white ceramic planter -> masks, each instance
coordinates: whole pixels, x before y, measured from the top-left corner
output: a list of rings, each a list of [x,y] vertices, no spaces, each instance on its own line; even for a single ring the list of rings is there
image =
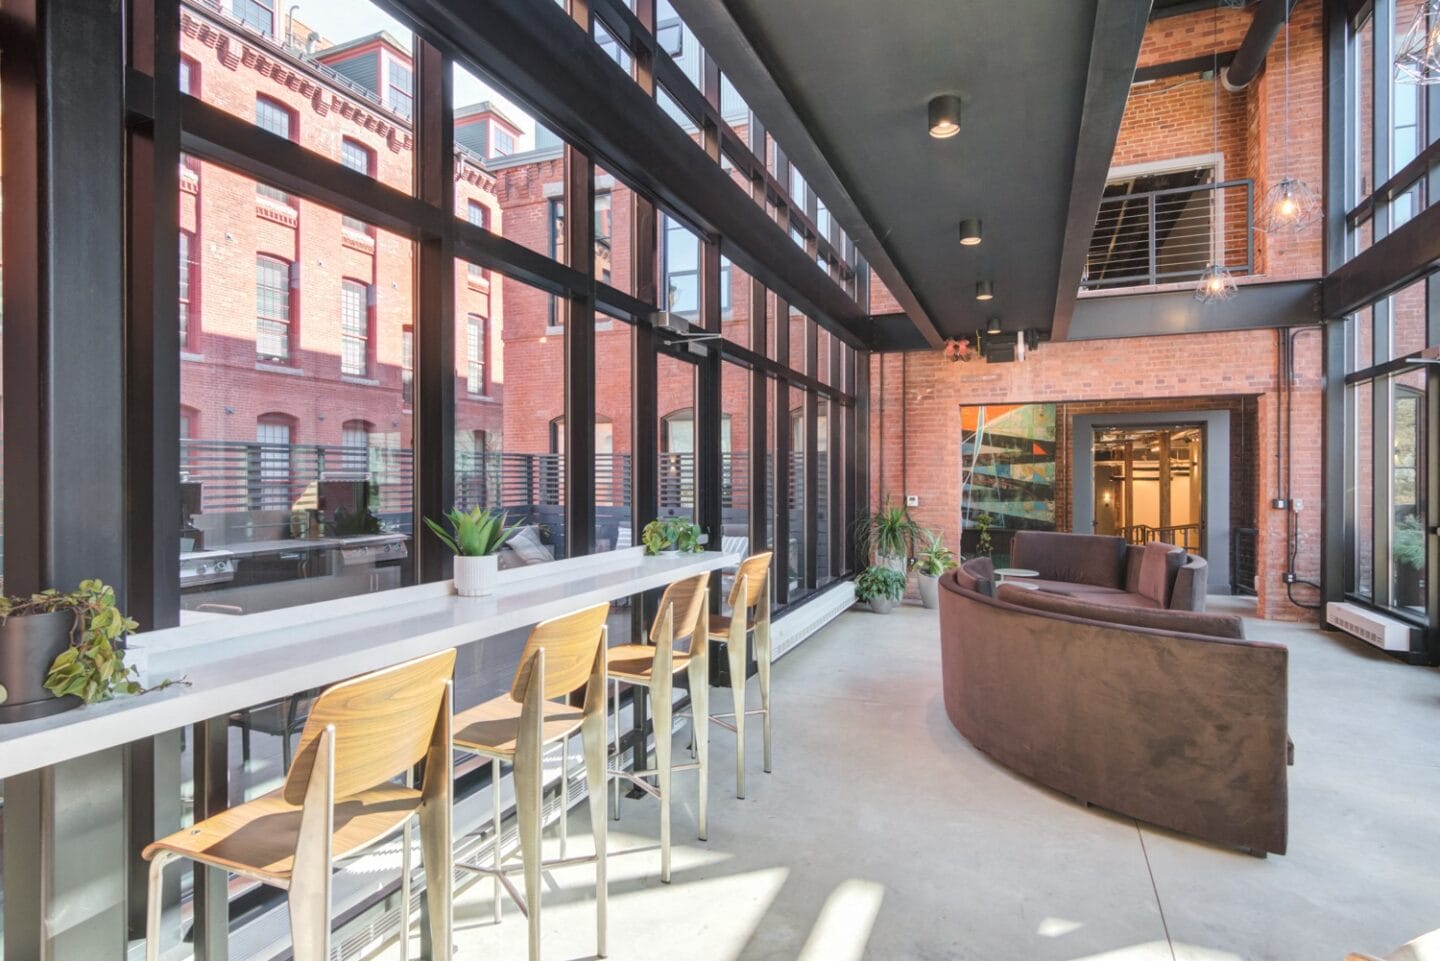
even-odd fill
[[[918,574],[917,579],[920,598],[925,609],[937,609],[939,604],[939,577]]]
[[[477,556],[469,556],[455,555],[454,560],[454,582],[457,594],[464,596],[483,596],[493,593],[498,573],[498,559],[497,555]]]

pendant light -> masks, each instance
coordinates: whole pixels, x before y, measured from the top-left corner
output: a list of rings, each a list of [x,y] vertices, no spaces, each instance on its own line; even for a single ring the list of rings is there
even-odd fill
[[[1212,228],[1210,232],[1211,254],[1210,259],[1201,275],[1194,292],[1195,299],[1207,305],[1228,300],[1237,293],[1236,283],[1229,269],[1222,264],[1223,252],[1219,247],[1220,239]],[[1218,99],[1220,84],[1218,65],[1218,6],[1212,16],[1212,51],[1213,55],[1212,78],[1212,153],[1219,155],[1218,126]],[[1216,223],[1218,190],[1213,185],[1209,192],[1211,224]]]
[[[1394,64],[1396,82],[1423,85],[1440,84],[1440,0],[1424,0],[1411,26],[1398,45]]]
[[[1261,204],[1259,222],[1260,229],[1269,234],[1297,233],[1314,223],[1321,214],[1321,203],[1318,195],[1304,180],[1290,176],[1290,5],[1289,0],[1282,0],[1285,12],[1284,28],[1285,34],[1285,110],[1283,151],[1285,174],[1267,192]]]

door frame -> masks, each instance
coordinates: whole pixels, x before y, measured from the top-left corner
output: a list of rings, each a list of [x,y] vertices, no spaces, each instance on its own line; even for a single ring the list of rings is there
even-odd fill
[[[1225,410],[1174,410],[1157,412],[1076,415],[1071,422],[1071,477],[1072,531],[1091,532],[1094,524],[1094,466],[1093,439],[1096,428],[1146,428],[1171,424],[1199,424],[1203,428],[1202,467],[1204,472],[1203,517],[1208,578],[1207,593],[1230,594],[1230,543],[1231,529],[1230,506],[1230,412]]]

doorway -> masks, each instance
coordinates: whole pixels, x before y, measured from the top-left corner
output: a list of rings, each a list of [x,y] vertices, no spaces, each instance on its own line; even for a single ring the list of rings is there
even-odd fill
[[[1201,423],[1179,423],[1150,426],[1097,426],[1092,429],[1093,510],[1092,529],[1098,534],[1121,536],[1134,545],[1157,540],[1179,546],[1196,555],[1206,555],[1204,452],[1205,425]]]

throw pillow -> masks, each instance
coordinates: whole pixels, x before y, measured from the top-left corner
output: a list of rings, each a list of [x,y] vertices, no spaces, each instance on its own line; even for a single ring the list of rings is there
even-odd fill
[[[506,544],[525,565],[544,563],[554,559],[553,550],[541,542],[538,528],[534,524],[520,528]]]
[[[1178,547],[1160,542],[1151,542],[1144,545],[1144,551],[1141,561],[1138,594],[1168,608],[1170,592],[1174,582],[1174,576],[1184,561],[1184,551]]]

